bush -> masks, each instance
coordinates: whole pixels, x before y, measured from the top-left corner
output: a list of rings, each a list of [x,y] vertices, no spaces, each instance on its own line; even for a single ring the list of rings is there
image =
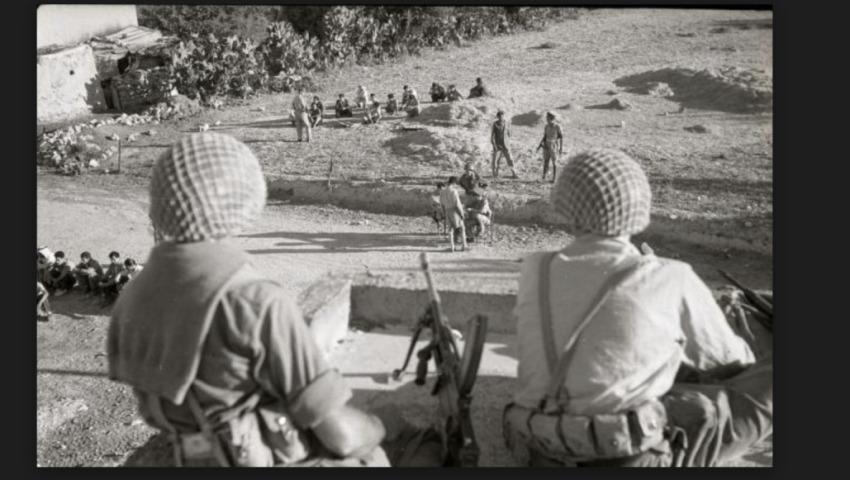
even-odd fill
[[[182,41],[174,51],[168,66],[172,84],[183,94],[206,103],[213,96],[233,96],[242,98],[261,91],[288,91],[301,76],[355,63],[383,62],[409,54],[418,54],[424,47],[440,48],[493,35],[506,35],[522,30],[543,28],[548,21],[575,17],[577,9],[559,8],[521,7],[325,6],[251,6],[167,5],[139,7],[140,24],[161,29],[181,37]],[[265,25],[265,35],[259,39],[256,31],[261,23]]]

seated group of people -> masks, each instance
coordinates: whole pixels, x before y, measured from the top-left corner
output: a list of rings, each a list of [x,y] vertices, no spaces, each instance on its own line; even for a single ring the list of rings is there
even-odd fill
[[[105,268],[86,251],[81,253],[79,264],[72,266],[63,251],[52,252],[45,245],[37,248],[37,319],[49,319],[51,312],[48,299],[49,294],[61,296],[78,286],[87,293],[103,295],[108,303],[114,300],[127,283],[143,269],[133,258],[127,258],[122,263],[120,253],[116,251],[109,252],[110,264]]]
[[[421,106],[418,94],[414,88],[404,85],[400,105],[393,93],[388,93],[385,110],[388,115],[394,115],[398,112],[403,111],[411,117],[421,114]],[[353,107],[367,109],[366,114],[363,118],[365,124],[378,123],[382,117],[382,108],[374,93],[370,94],[363,85],[359,85],[354,100]],[[431,102],[455,101],[464,99],[454,85],[449,85],[447,89],[435,81],[430,88]],[[335,105],[335,118],[348,118],[353,117],[352,104],[345,98],[345,94],[340,93]],[[323,111],[322,102],[315,96],[309,108],[309,113],[312,126],[320,124]],[[489,91],[483,83],[483,80],[479,77],[467,98],[476,98],[490,95]]]

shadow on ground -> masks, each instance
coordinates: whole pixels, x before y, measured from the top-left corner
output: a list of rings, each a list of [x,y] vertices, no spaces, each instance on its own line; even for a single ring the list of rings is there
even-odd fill
[[[331,252],[340,253],[363,251],[383,251],[390,252],[412,248],[423,250],[434,250],[437,246],[438,241],[433,233],[361,233],[355,232],[333,233],[274,232],[242,236],[244,238],[265,238],[282,240],[273,245],[281,248],[259,249],[246,250],[252,254],[273,254],[290,253],[294,254],[315,253],[327,253]]]

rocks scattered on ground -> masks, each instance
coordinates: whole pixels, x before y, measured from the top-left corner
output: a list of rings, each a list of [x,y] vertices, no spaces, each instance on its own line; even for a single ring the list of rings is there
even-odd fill
[[[118,134],[114,133],[107,136],[106,137],[107,140],[116,141],[117,141],[121,138],[120,137]]]
[[[155,136],[157,133],[157,131],[152,129],[147,131],[143,133],[148,136]]]
[[[679,32],[681,33],[676,33],[676,36],[689,38],[691,37],[695,37],[697,36],[696,33],[692,32]]]
[[[610,96],[617,95],[618,93],[620,93],[614,90],[609,90],[605,92],[608,95],[612,95]]]
[[[129,134],[126,140],[128,142],[135,142],[138,138],[137,134]]]

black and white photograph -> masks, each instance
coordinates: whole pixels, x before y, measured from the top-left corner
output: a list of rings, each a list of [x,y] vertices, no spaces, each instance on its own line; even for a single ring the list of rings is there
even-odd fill
[[[774,32],[772,6],[619,6],[42,4],[37,6],[36,331],[36,463],[43,467],[773,467]]]

